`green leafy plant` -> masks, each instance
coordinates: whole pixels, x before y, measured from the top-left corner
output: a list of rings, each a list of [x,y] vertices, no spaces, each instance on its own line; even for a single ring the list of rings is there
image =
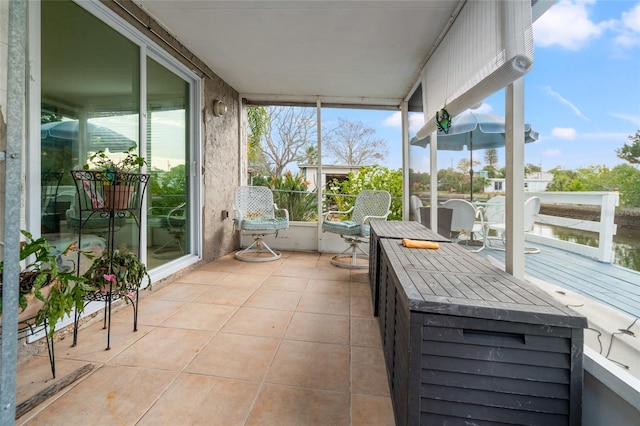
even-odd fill
[[[113,158],[108,155],[102,150],[95,153],[89,157],[89,164],[85,164],[82,169],[86,170],[96,169],[102,171],[128,173],[138,171],[140,167],[146,165],[146,160],[138,155],[135,147],[131,147],[130,149],[119,154]],[[123,154],[124,154],[124,158],[117,158]]]
[[[287,171],[284,175],[276,177],[269,177],[265,179],[255,179],[253,183],[257,186],[267,186],[273,190],[274,198],[274,203],[280,208],[288,209],[290,221],[313,221],[317,220],[316,201],[315,191],[311,192],[307,190],[308,184],[303,175],[297,174]]]
[[[113,293],[126,294],[140,288],[144,279],[150,280],[146,267],[134,253],[119,250],[116,249],[111,252],[106,251],[99,257],[95,259],[93,263],[83,276],[92,285],[100,290],[106,290],[111,282]]]
[[[84,308],[84,299],[86,294],[93,289],[86,283],[86,279],[76,275],[75,268],[69,269],[61,268],[58,262],[61,258],[77,251],[74,241],[61,253],[44,238],[34,239],[31,233],[21,230],[22,235],[27,239],[20,247],[20,260],[29,262],[19,274],[19,307],[24,311],[27,307],[29,301],[35,298],[44,303],[36,315],[34,324],[39,325],[47,321],[49,335],[53,336],[57,322],[69,314],[75,308],[78,312],[82,312]],[[0,262],[0,279],[4,268],[4,262]],[[42,291],[46,286],[49,291],[46,296]],[[86,257],[91,257],[90,253],[82,252]]]

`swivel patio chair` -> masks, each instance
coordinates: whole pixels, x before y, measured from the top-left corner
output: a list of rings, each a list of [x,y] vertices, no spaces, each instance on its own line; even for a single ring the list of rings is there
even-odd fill
[[[277,237],[278,231],[289,228],[289,215],[287,210],[278,208],[274,203],[272,191],[268,187],[256,186],[241,186],[236,189],[234,207],[235,216],[234,221],[234,227],[243,234],[251,235],[254,241],[250,246],[236,253],[235,258],[239,260],[251,262],[261,262],[277,260],[281,257],[280,252],[271,249],[263,240],[266,235],[273,234]]]
[[[353,207],[346,211],[329,211],[324,215],[322,227],[323,232],[337,233],[350,245],[347,249],[331,258],[331,263],[336,266],[354,269],[363,269],[368,268],[368,252],[359,246],[364,242],[368,243],[368,239],[370,231],[369,220],[374,219],[381,219],[386,220],[390,212],[391,196],[389,192],[381,190],[363,190],[357,196]],[[350,215],[349,220],[337,221],[328,220],[339,216],[346,217]],[[358,259],[358,252],[362,253]]]
[[[485,231],[483,215],[481,211],[468,201],[459,199],[452,199],[443,203],[442,207],[452,209],[451,230],[451,236],[452,242],[464,242],[470,252],[478,252],[485,248]],[[479,246],[475,246],[474,243],[479,243]]]

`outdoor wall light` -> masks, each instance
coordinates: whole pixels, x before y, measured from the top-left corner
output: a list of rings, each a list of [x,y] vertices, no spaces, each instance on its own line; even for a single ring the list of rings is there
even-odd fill
[[[213,103],[213,115],[216,117],[221,117],[225,115],[227,111],[227,106],[222,100],[218,99],[216,99]]]

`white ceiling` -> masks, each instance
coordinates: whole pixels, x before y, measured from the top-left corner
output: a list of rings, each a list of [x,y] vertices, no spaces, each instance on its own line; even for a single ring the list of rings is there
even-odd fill
[[[460,2],[456,0],[380,1],[178,1],[138,0],[137,3],[202,60],[219,76],[235,89],[250,99],[311,100],[319,96],[323,101],[350,104],[365,103],[383,105],[397,105],[410,92],[429,53]]]

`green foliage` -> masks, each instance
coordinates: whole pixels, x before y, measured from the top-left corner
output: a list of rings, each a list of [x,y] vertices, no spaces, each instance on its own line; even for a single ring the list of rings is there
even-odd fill
[[[335,203],[340,211],[346,211],[355,203],[355,197],[340,197],[334,194],[346,194],[355,196],[364,189],[379,190],[386,190],[392,195],[391,212],[387,220],[402,220],[402,169],[392,170],[385,167],[375,165],[368,167],[363,167],[357,172],[349,173],[346,179],[341,182],[334,181],[328,185],[327,194],[327,203]]]
[[[76,276],[75,269],[69,270],[60,268],[58,264],[58,256],[66,256],[76,251],[75,242],[70,244],[60,253],[44,238],[33,239],[32,234],[22,229],[21,234],[27,239],[20,249],[20,260],[33,259],[20,274],[19,304],[21,309],[27,309],[27,295],[32,294],[44,304],[37,314],[35,321],[36,325],[42,324],[47,319],[48,335],[53,336],[57,322],[70,313],[74,307],[78,312],[82,312],[84,308],[84,299],[88,291],[92,290],[83,277]],[[42,288],[49,285],[50,290],[48,296],[43,295]],[[0,262],[0,277],[4,268],[4,262]],[[1,312],[2,299],[0,290],[0,314]],[[82,253],[89,258],[89,253]]]
[[[261,106],[259,107],[249,107],[246,109],[247,113],[248,129],[248,157],[250,164],[258,162],[260,157],[261,149],[261,140],[267,129],[267,124],[269,120],[269,116],[266,108]]]
[[[630,144],[624,144],[622,148],[616,150],[616,153],[619,158],[627,161],[632,164],[640,164],[640,130],[633,136],[629,136]]]
[[[425,172],[414,172],[413,169],[409,169],[409,178],[411,193],[416,193],[420,192],[425,191],[430,187],[430,174]]]
[[[489,148],[491,149],[486,149],[484,153],[484,161],[487,165],[489,167],[494,168],[495,166],[498,162],[498,153],[496,148]]]
[[[317,199],[315,191],[311,192],[307,192],[308,183],[301,174],[294,175],[288,170],[284,175],[276,177],[268,177],[256,176],[253,182],[255,186],[266,186],[272,189],[274,194],[274,202],[278,207],[287,209],[289,213],[289,219],[293,221],[317,221]]]
[[[150,172],[151,177],[150,182],[150,194],[153,208],[160,207],[175,207],[186,201],[187,187],[187,174],[185,165],[178,165],[167,171],[153,168]]]
[[[620,205],[628,207],[636,207],[640,206],[640,185],[637,184],[640,180],[640,170],[628,164],[622,164],[610,169],[605,166],[592,166],[574,171],[569,170],[555,169],[551,170],[554,176],[553,180],[546,189],[550,191],[615,191],[620,193]]]
[[[124,158],[120,159],[114,159],[101,150],[95,153],[89,157],[89,161],[93,166],[99,170],[116,171],[126,173],[134,172],[138,171],[140,167],[146,165],[146,158],[138,156],[136,147],[132,147],[128,150],[121,153],[124,154]],[[91,165],[86,163],[83,167],[84,170],[91,170]]]
[[[151,283],[146,267],[135,254],[116,249],[111,252],[105,251],[99,258],[95,259],[90,268],[85,272],[84,277],[91,284],[97,288],[108,288],[110,280],[112,283],[112,292],[122,294],[139,288],[145,278]]]

